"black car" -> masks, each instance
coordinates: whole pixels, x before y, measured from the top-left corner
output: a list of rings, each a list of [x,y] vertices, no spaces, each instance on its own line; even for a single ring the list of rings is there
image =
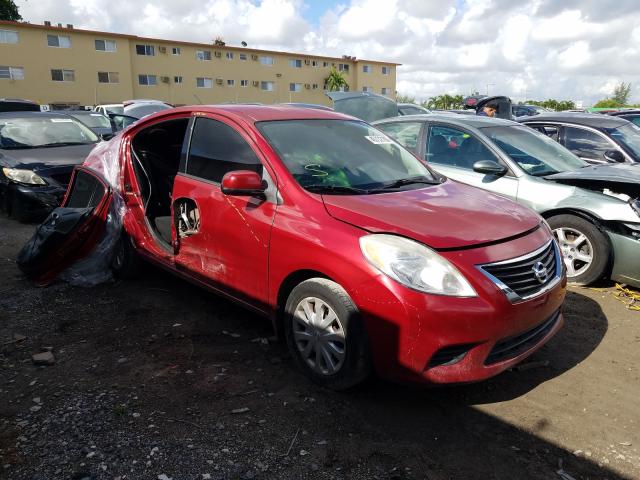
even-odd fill
[[[529,116],[533,116],[543,114],[550,113],[550,111],[542,107],[535,105],[523,105],[520,104],[516,105],[512,105],[512,114],[516,117]]]
[[[560,112],[543,114],[532,117],[519,118],[518,121],[547,135],[560,143],[579,157],[589,163],[627,163],[640,162],[640,127],[623,118],[607,115],[583,113],[568,113]]]
[[[42,217],[59,205],[65,193],[74,166],[82,163],[99,139],[88,127],[68,115],[60,113],[28,112],[0,113],[0,206],[20,221],[26,221]]]
[[[639,126],[640,126],[640,109],[629,109],[623,110],[608,113],[608,115],[613,116],[620,118],[623,118]]]
[[[99,112],[84,110],[71,110],[63,112],[73,117],[81,122],[91,129],[97,136],[108,136],[113,134],[114,132],[109,118],[103,114]]]
[[[34,102],[28,100],[20,99],[14,99],[0,98],[0,112],[28,111],[40,111],[40,105]]]

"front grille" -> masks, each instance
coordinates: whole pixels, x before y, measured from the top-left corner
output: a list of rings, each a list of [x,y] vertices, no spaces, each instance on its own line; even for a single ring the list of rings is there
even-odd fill
[[[456,345],[444,347],[438,350],[431,358],[428,365],[428,368],[445,365],[448,365],[456,363],[462,359],[471,348],[472,348],[477,344],[463,344],[459,345]]]
[[[484,273],[501,288],[512,302],[520,301],[531,297],[546,290],[560,278],[561,272],[561,259],[555,242],[552,240],[543,247],[524,256],[504,261],[478,266]]]
[[[559,320],[560,312],[558,309],[550,318],[531,329],[518,335],[501,340],[497,342],[485,360],[485,365],[489,365],[514,358],[532,348],[548,334]]]

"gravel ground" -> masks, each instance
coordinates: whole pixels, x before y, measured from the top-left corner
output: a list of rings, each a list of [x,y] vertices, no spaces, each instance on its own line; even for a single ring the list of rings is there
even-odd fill
[[[355,393],[334,393],[312,385],[294,369],[283,344],[274,340],[267,321],[163,272],[149,268],[141,280],[110,283],[87,289],[60,284],[38,289],[24,279],[15,266],[16,253],[35,228],[0,217],[0,479],[290,479],[591,479],[640,478],[640,379],[640,312],[631,312],[612,296],[613,290],[571,289],[565,306],[567,325],[554,339],[519,368],[479,384],[438,389],[396,385],[375,379]],[[54,365],[33,365],[32,354],[52,350]]]

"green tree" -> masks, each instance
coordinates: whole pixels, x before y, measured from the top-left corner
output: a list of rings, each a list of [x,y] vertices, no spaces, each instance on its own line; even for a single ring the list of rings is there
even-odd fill
[[[23,19],[19,13],[18,8],[12,0],[0,0],[0,20],[11,21],[19,21]]]
[[[619,103],[621,106],[626,105],[630,94],[631,88],[631,83],[626,83],[622,81],[614,89],[612,99]]]
[[[328,91],[338,91],[343,88],[346,90],[349,86],[342,72],[338,72],[335,67],[332,67],[330,73],[325,79],[325,86]]]
[[[609,99],[604,99],[599,101],[593,105],[593,107],[598,108],[619,108],[624,106],[624,104],[619,102],[614,98],[607,98]]]
[[[454,95],[444,94],[441,95],[430,97],[422,104],[425,108],[434,109],[458,109],[462,108],[463,100],[463,95]]]
[[[532,105],[536,105],[552,110],[557,111],[561,111],[566,110],[575,109],[575,102],[568,100],[562,100],[549,99],[542,101],[532,100],[528,100],[524,103]]]
[[[399,103],[411,103],[415,104],[417,102],[416,101],[415,97],[408,95],[402,94],[398,94],[396,97],[396,102]]]

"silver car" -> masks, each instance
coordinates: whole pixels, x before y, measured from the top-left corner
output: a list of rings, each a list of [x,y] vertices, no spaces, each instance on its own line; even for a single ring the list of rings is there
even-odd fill
[[[475,116],[464,116],[445,114],[432,114],[387,119],[374,122],[375,126],[428,162],[436,170],[447,177],[509,197],[534,209],[545,218],[555,233],[563,254],[569,280],[577,284],[588,285],[604,277],[640,287],[640,164],[614,164],[590,166],[555,141],[543,134],[512,121]]]

